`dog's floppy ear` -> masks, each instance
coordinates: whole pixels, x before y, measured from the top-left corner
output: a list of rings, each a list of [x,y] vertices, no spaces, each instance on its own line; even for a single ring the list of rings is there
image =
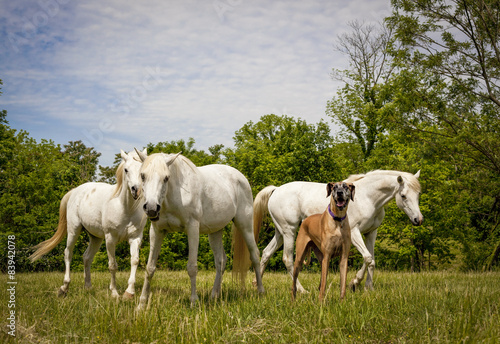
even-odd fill
[[[330,182],[327,185],[327,196],[325,197],[329,197],[332,192],[334,185],[334,183]]]
[[[355,185],[351,183],[347,183],[348,186],[351,192],[351,200],[354,201],[355,187]]]

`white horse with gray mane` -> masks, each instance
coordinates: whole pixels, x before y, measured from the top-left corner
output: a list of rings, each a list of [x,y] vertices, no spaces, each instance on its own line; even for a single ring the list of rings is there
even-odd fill
[[[253,199],[250,186],[246,178],[234,168],[223,165],[210,165],[197,167],[187,158],[179,154],[156,153],[146,157],[138,151],[143,163],[140,173],[142,181],[144,211],[152,222],[150,233],[150,250],[142,292],[138,309],[145,309],[150,293],[150,286],[155,270],[163,239],[167,233],[181,231],[187,234],[189,251],[187,269],[191,282],[191,293],[190,300],[192,305],[198,300],[196,292],[197,260],[200,234],[208,234],[210,246],[214,254],[216,276],[210,297],[218,297],[221,292],[222,277],[227,259],[223,248],[222,229],[233,220],[233,238],[234,245],[233,262],[233,273],[237,272],[243,284],[250,260],[256,272],[256,279],[259,292],[264,292],[259,269],[259,252],[255,241],[252,227]]]
[[[138,206],[137,199],[140,193],[140,184],[139,171],[142,163],[135,152],[125,153],[122,149],[121,153],[122,161],[116,171],[117,185],[91,182],[83,184],[69,191],[61,200],[59,222],[57,230],[53,237],[37,245],[37,250],[30,257],[31,261],[37,260],[57,246],[67,233],[67,242],[64,254],[65,266],[64,282],[59,291],[59,296],[65,296],[68,292],[70,281],[70,267],[74,247],[83,228],[88,232],[90,239],[89,245],[83,256],[84,264],[85,288],[91,288],[90,266],[103,240],[105,238],[111,276],[110,289],[113,297],[120,297],[116,288],[115,276],[117,269],[117,265],[115,257],[115,248],[118,242],[126,240],[130,243],[131,263],[131,270],[128,287],[122,297],[129,299],[135,295],[135,276],[139,261],[139,250],[142,240],[146,217]],[[146,155],[146,150],[141,153]]]
[[[349,285],[354,291],[363,279],[367,269],[368,271],[364,289],[373,289],[373,273],[375,265],[374,248],[377,231],[385,215],[384,206],[395,197],[397,206],[406,213],[414,225],[421,225],[424,220],[419,208],[420,185],[419,180],[420,170],[414,175],[410,173],[395,171],[376,170],[364,174],[352,175],[344,181],[353,183],[356,188],[356,201],[349,206],[348,213],[352,243],[362,255],[364,260],[363,265]],[[271,256],[284,244],[283,255],[283,260],[290,275],[293,276],[293,257],[295,233],[302,220],[313,214],[322,213],[328,205],[329,200],[323,196],[327,184],[308,182],[292,182],[279,187],[268,186],[258,193],[254,202],[254,231],[257,238],[262,224],[263,217],[268,211],[276,227],[275,235],[262,254],[260,270],[262,276]],[[306,292],[301,284],[297,280],[297,289],[301,292]],[[366,245],[363,240],[362,233],[365,237]]]

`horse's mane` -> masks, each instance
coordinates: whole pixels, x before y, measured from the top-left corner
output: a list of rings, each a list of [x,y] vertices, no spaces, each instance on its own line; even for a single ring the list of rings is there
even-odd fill
[[[354,182],[367,177],[379,175],[383,175],[400,176],[403,178],[410,188],[417,192],[421,192],[421,187],[419,182],[417,178],[412,173],[390,170],[374,170],[363,174],[354,174],[349,176],[345,181],[348,182]]]

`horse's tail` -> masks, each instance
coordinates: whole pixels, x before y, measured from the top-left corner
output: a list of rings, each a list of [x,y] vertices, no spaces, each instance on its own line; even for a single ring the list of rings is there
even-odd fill
[[[71,194],[72,190],[71,190],[63,197],[60,204],[59,215],[59,221],[56,233],[53,236],[53,237],[39,244],[34,247],[36,250],[29,258],[32,262],[36,261],[56,247],[62,240],[66,236],[67,232],[67,204]]]
[[[244,289],[246,276],[251,264],[250,253],[240,229],[233,222],[232,229],[233,263],[233,278],[239,278],[242,286]]]
[[[272,185],[270,185],[261,190],[256,196],[253,205],[253,225],[254,235],[256,243],[258,242],[259,235],[263,220],[264,216],[268,213],[268,204],[270,197],[277,187]]]

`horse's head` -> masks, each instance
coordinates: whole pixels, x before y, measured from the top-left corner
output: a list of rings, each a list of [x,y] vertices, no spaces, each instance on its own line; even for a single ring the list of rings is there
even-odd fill
[[[129,152],[128,154],[121,150],[122,163],[121,168],[123,169],[122,178],[122,183],[128,187],[134,199],[137,199],[140,195],[141,186],[140,171],[142,164],[142,162],[138,154],[134,151]],[[147,150],[145,149],[140,153],[147,157]]]
[[[161,207],[167,193],[169,181],[171,174],[170,167],[175,160],[180,154],[169,154],[157,153],[146,156],[138,152],[139,157],[143,162],[140,172],[140,176],[142,184],[142,190],[144,202],[143,208],[147,216],[153,221],[157,221],[159,218]]]
[[[419,170],[415,175],[409,174],[403,174],[398,176],[397,180],[399,184],[399,188],[397,192],[395,197],[397,206],[407,214],[411,221],[413,225],[420,226],[423,222],[423,216],[420,211],[419,206],[420,184],[418,180],[420,174]]]

